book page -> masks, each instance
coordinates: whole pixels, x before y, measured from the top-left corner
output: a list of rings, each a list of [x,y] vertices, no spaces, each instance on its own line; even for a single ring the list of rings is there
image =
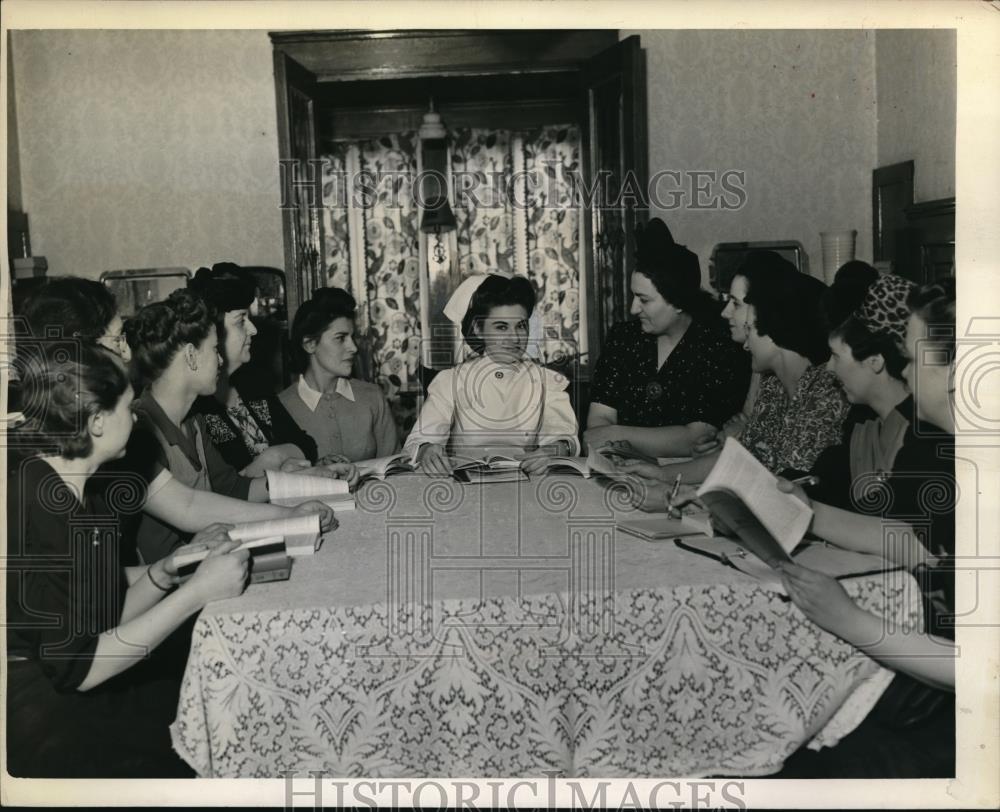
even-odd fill
[[[597,473],[609,476],[625,476],[622,472],[617,469],[613,462],[595,449],[592,448],[589,453],[586,459],[586,463],[592,473]]]
[[[701,497],[711,490],[723,490],[730,491],[741,499],[762,524],[775,538],[786,552],[790,552],[802,538],[808,528],[813,511],[793,495],[780,492],[776,484],[777,478],[734,438],[727,438],[721,455],[710,473],[696,493]]]
[[[205,559],[211,551],[207,545],[201,544],[193,544],[180,547],[173,553],[173,562],[176,567],[181,568]],[[283,536],[266,536],[259,538],[246,540],[238,546],[238,550],[247,549],[252,551],[261,548],[276,547],[284,544]]]
[[[356,466],[360,477],[376,477],[383,480],[391,469],[395,469],[400,471],[413,469],[409,462],[411,455],[404,453],[357,462]]]
[[[553,469],[564,468],[569,468],[584,476],[586,478],[590,477],[591,471],[585,457],[572,457],[558,456],[549,458],[546,462],[545,467],[546,471]]]
[[[272,503],[291,505],[312,499],[333,496],[345,496],[349,494],[349,484],[345,480],[268,470],[267,475],[269,498]]]
[[[293,516],[271,519],[239,524],[229,531],[230,538],[241,541],[256,539],[272,536],[283,536],[287,541],[290,536],[310,535],[317,538],[320,532],[319,513],[301,516]]]

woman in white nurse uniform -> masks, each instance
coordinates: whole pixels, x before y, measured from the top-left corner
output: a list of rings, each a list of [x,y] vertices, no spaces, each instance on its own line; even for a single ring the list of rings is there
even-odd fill
[[[578,425],[567,393],[568,379],[524,357],[528,341],[528,324],[535,305],[535,292],[526,277],[484,276],[473,294],[461,325],[464,338],[477,355],[437,375],[428,388],[428,396],[403,450],[414,455],[421,469],[432,475],[450,475],[449,451],[474,452],[477,448],[501,446],[526,451],[522,468],[530,474],[542,471],[547,457],[579,454]]]

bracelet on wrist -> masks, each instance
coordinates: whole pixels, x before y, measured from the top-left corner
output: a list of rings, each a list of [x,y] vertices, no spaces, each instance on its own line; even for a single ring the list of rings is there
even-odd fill
[[[146,574],[152,584],[162,592],[167,593],[173,589],[174,585],[173,583],[165,587],[155,580],[152,574],[153,565],[151,565],[146,569]]]

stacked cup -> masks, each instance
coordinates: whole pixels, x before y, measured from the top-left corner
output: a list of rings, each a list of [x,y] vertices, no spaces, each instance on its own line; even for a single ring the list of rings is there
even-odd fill
[[[856,230],[820,232],[824,275],[827,285],[831,284],[838,269],[847,262],[855,259]]]

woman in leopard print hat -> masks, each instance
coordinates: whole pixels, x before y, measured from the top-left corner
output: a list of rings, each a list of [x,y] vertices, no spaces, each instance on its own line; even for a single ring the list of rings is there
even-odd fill
[[[902,350],[909,311],[905,299],[914,287],[910,281],[893,274],[880,275],[872,268],[868,286],[835,282],[827,293],[828,299],[836,299],[840,306],[853,306],[853,312],[841,323],[832,327],[829,337],[830,357],[828,368],[837,376],[853,406],[845,425],[843,442],[829,448],[820,455],[811,471],[820,481],[811,491],[811,497],[850,510],[860,497],[852,488],[860,487],[890,471],[914,417],[913,401],[902,374],[906,362]]]

